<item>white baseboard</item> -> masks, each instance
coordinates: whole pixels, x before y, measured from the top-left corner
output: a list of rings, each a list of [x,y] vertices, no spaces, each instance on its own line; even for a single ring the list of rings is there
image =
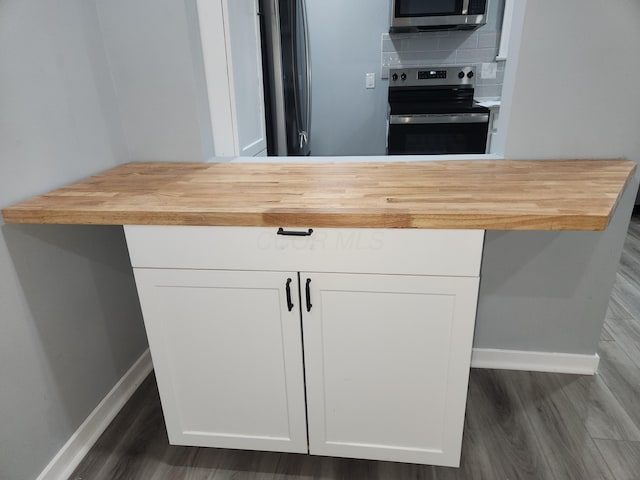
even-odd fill
[[[41,473],[36,480],[56,480],[65,479],[69,477],[121,409],[152,370],[152,363],[150,353],[147,349],[91,413]]]
[[[472,353],[471,368],[499,369],[532,371],[590,375],[594,375],[597,371],[600,357],[596,354],[588,355],[545,352],[487,349],[474,349]]]

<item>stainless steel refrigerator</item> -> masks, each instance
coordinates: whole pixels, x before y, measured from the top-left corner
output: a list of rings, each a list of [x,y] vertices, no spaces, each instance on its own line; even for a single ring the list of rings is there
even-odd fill
[[[311,125],[311,66],[307,12],[305,0],[260,0],[260,9],[262,20],[263,67],[264,71],[267,126],[268,154],[282,156],[311,155],[310,129]]]

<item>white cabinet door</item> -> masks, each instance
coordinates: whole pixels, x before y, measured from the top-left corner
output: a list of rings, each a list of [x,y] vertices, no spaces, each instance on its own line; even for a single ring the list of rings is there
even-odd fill
[[[479,278],[388,275],[333,274],[302,273],[304,347],[310,453],[315,454],[454,466],[459,464]],[[305,301],[308,280],[310,312]]]
[[[307,453],[304,387],[297,273],[194,270],[134,269],[140,299],[160,392],[169,437],[172,444]],[[288,308],[286,285],[289,280],[293,308]]]

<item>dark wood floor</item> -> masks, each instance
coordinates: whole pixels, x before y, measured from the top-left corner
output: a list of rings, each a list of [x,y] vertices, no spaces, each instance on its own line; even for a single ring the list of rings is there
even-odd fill
[[[473,369],[471,375],[466,416],[461,469],[456,469],[372,461],[326,458],[301,455],[168,446],[167,439],[154,377],[150,376],[128,403],[71,476],[70,480],[165,479],[213,480],[242,479],[402,479],[425,480],[471,479],[504,480],[528,479],[543,480],[640,479],[640,217],[634,216],[629,231],[599,348],[601,358],[599,375],[586,376]]]

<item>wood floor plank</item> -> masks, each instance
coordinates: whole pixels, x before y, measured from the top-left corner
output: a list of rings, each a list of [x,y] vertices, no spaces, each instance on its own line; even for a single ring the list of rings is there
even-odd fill
[[[637,253],[623,252],[620,262],[618,273],[626,282],[630,283],[637,288],[640,288],[640,256],[636,257]]]
[[[640,304],[639,300],[640,284],[634,285],[627,281],[616,283],[612,292],[612,297],[630,314],[625,318],[634,318],[640,320]]]
[[[640,429],[635,424],[626,411],[611,392],[600,376],[557,375],[549,377],[551,381],[556,383],[573,406],[581,419],[591,437],[599,439],[621,440],[640,441]]]
[[[179,478],[186,480],[210,480],[215,472],[215,462],[202,462],[204,457],[213,457],[220,454],[216,449],[204,449],[173,446],[169,445],[160,406],[155,378],[153,374],[148,377],[69,478],[73,480],[85,479],[98,480],[109,480],[121,478],[129,478],[138,480],[159,480]]]
[[[216,466],[216,471],[213,480],[273,480],[281,454],[274,452],[259,452],[236,450],[227,450],[219,449],[220,456]]]
[[[289,454],[282,454],[274,476],[274,480],[284,480],[288,479],[303,480],[311,479],[318,480],[327,480],[361,478],[387,480],[404,478],[418,480],[434,480],[433,467],[426,465],[407,464],[394,462],[371,461],[355,459],[350,459]]]
[[[435,480],[434,467],[430,466],[422,465],[405,464],[388,462],[381,462],[379,468],[379,479],[384,480],[411,479],[414,480]]]
[[[143,383],[114,420],[91,449],[69,478],[73,480],[80,479],[90,479],[94,480],[111,479],[130,460],[129,446],[138,443],[144,430],[143,425],[155,425],[156,430],[164,426],[158,400],[153,396],[157,394],[154,375],[150,375]]]
[[[474,369],[470,378],[466,427],[464,435],[462,462],[460,469],[435,468],[436,479],[487,479],[508,478],[513,480],[522,479],[534,479],[538,480],[555,478],[543,457],[541,447],[516,395],[506,384],[501,371]]]
[[[163,424],[161,411],[157,407],[141,412],[142,414],[133,418],[129,428],[126,433],[116,446],[114,458],[96,473],[94,478],[115,480],[144,479],[150,478],[155,470],[156,457],[153,452],[167,447],[161,442],[162,434],[161,429]]]
[[[320,464],[321,478],[340,480],[363,478],[375,480],[382,480],[380,468],[381,464],[386,462],[371,461],[359,459],[335,458],[321,457]]]
[[[638,226],[637,218],[632,218],[628,230],[627,235],[625,239],[624,249],[622,254],[629,258],[633,263],[637,265],[640,261],[640,229]]]
[[[637,253],[640,249],[640,216],[636,215],[637,216],[632,217],[629,227],[627,235],[627,243],[625,243],[625,249],[632,250]]]
[[[159,435],[156,440],[162,442],[163,449],[156,450],[157,454],[151,450],[148,455],[156,460],[150,462],[152,468],[143,471],[141,478],[153,480],[171,480],[175,479],[188,480],[212,480],[216,472],[216,463],[207,460],[215,460],[221,453],[215,449],[208,449],[187,447],[169,446],[166,438],[161,440]],[[205,460],[203,463],[203,456]]]
[[[626,283],[618,274],[617,280],[613,287],[610,298],[605,319],[623,319],[632,318],[632,314],[625,308],[624,304],[623,295],[625,294],[622,289],[622,283]]]
[[[613,338],[605,320],[602,331],[601,332],[600,341],[613,341]]]
[[[599,367],[599,375],[636,425],[640,426],[640,370],[635,364],[616,342],[600,342],[599,348],[599,352],[601,359]]]
[[[633,362],[636,366],[640,368],[640,320],[632,319],[617,319],[619,320],[606,319],[606,329],[617,344],[627,355]]]
[[[617,480],[638,480],[640,477],[640,444],[631,442],[621,441],[595,440],[600,451],[607,462],[614,475]]]
[[[460,468],[438,467],[433,468],[434,478],[438,480],[490,480],[490,475],[495,470],[492,466],[492,460],[484,444],[487,439],[479,438],[480,433],[477,428],[470,426],[470,421],[474,410],[468,408],[464,426],[464,432],[461,457],[461,463]],[[476,411],[480,410],[476,406]],[[471,421],[472,424],[477,422]]]
[[[333,467],[331,464],[334,459],[327,457],[321,457],[309,455],[295,454],[287,454],[281,454],[273,480],[331,480],[333,477]]]
[[[638,300],[640,297],[640,217],[633,216],[630,223],[621,257],[618,271],[618,275],[623,281],[628,286],[632,287],[630,292],[625,290]],[[634,313],[634,318],[640,320],[637,314],[638,310],[630,312]],[[629,300],[628,295],[624,299]],[[640,302],[635,302],[637,306]]]
[[[559,479],[592,480],[614,478],[572,404],[564,394],[558,384],[557,374],[529,372],[510,372],[504,371],[505,382],[519,398],[527,415],[531,422],[544,452],[545,457],[550,464],[555,476]]]
[[[624,246],[623,254],[628,255],[638,263],[640,260],[640,216],[633,216],[630,221]]]

